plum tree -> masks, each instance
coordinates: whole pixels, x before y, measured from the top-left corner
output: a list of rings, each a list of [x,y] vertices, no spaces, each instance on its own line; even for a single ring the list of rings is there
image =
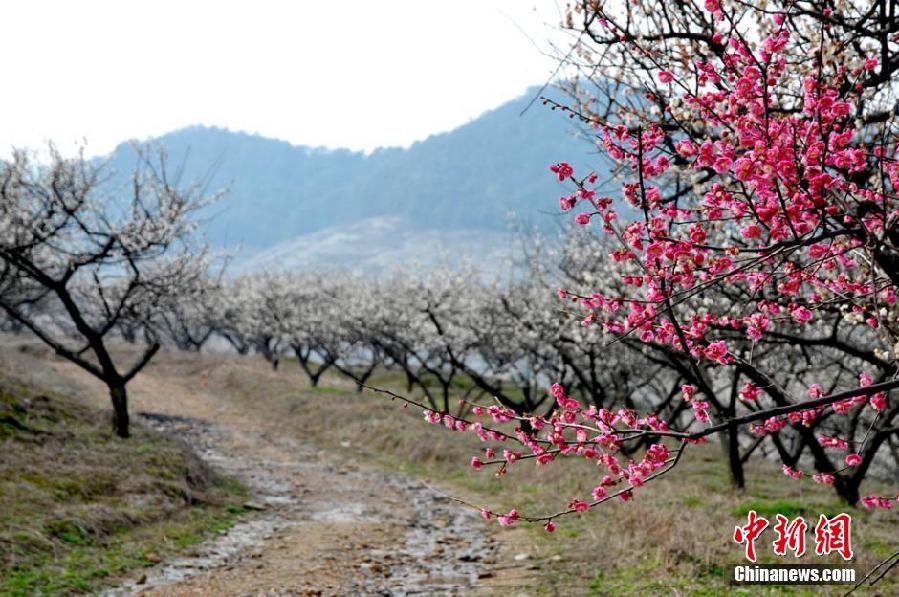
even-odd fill
[[[0,305],[8,317],[28,329],[59,354],[101,380],[109,388],[115,433],[124,438],[130,434],[126,385],[151,360],[160,347],[155,330],[155,317],[203,284],[208,269],[205,249],[192,244],[191,236],[196,224],[190,215],[212,198],[203,195],[199,186],[178,187],[168,180],[163,160],[145,159],[144,166],[134,173],[129,188],[112,190],[103,185],[102,168],[80,155],[68,159],[51,146],[48,161],[36,160],[34,153],[16,150],[11,158],[0,162]],[[109,343],[118,325],[127,321],[144,329],[152,341],[132,363],[123,364],[110,349]]]

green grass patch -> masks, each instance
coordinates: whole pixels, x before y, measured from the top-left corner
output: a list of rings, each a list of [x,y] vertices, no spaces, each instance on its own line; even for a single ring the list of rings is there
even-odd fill
[[[832,506],[826,506],[807,500],[803,502],[783,499],[775,500],[751,500],[744,502],[732,509],[731,514],[737,517],[745,517],[749,512],[754,510],[759,516],[772,519],[779,514],[791,519],[800,515],[804,516],[813,515],[816,519],[821,513],[831,518],[843,511]]]
[[[778,513],[789,518],[793,518],[798,515],[805,515],[808,511],[808,506],[797,501],[789,500],[775,500],[771,501],[761,500],[752,500],[742,503],[730,512],[737,517],[745,517],[750,511],[754,511],[760,516],[768,518],[776,516]]]
[[[0,595],[49,595],[93,592],[127,570],[146,567],[233,525],[244,510],[241,505],[246,498],[246,490],[239,483],[210,469],[183,443],[135,425],[132,438],[123,441],[110,432],[107,415],[65,397],[45,394],[0,380]]]
[[[692,496],[687,496],[682,499],[681,502],[685,507],[697,509],[706,507],[706,501],[698,497]]]

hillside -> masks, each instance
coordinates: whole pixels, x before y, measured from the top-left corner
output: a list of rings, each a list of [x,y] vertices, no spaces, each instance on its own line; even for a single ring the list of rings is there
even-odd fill
[[[31,343],[13,344],[8,336],[0,336],[0,594],[13,596],[83,594],[119,580],[123,573],[135,574],[231,527],[243,509],[247,489],[210,467],[184,442],[148,428],[140,416],[132,439],[123,443],[109,430],[108,411],[88,402],[74,384],[56,374],[51,363],[34,359],[49,353]],[[27,372],[39,371],[40,383],[66,389],[66,393],[21,383],[39,377]]]
[[[511,213],[517,222],[549,229],[557,226],[556,198],[563,189],[547,171],[548,164],[565,158],[576,166],[595,165],[590,147],[565,117],[537,102],[525,111],[538,89],[532,88],[527,93],[450,132],[432,136],[409,147],[380,149],[368,154],[346,150],[305,147],[239,132],[197,126],[171,132],[154,140],[166,148],[170,166],[179,167],[181,181],[203,180],[210,190],[229,188],[227,196],[209,211],[209,238],[214,246],[234,247],[242,242],[246,257],[302,235],[385,217],[403,219],[411,229],[422,231],[507,231]],[[109,159],[120,183],[136,162],[132,143],[122,143]]]
[[[439,267],[456,267],[466,260],[476,259],[484,272],[495,272],[497,268],[506,265],[512,254],[515,239],[511,233],[487,229],[420,229],[410,224],[406,218],[378,216],[356,222],[328,227],[284,241],[271,248],[246,256],[239,260],[233,271],[237,273],[250,273],[263,270],[276,271],[284,270],[347,269],[377,274],[386,272],[396,267],[429,269]]]

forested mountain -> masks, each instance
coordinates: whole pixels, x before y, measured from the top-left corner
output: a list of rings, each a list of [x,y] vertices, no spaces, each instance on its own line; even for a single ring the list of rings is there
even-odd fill
[[[340,149],[313,148],[216,128],[195,126],[168,133],[155,140],[166,148],[170,170],[180,168],[182,181],[204,180],[211,190],[227,187],[229,193],[209,211],[209,236],[213,245],[233,247],[242,242],[248,256],[304,235],[379,218],[399,218],[417,230],[458,231],[487,230],[495,232],[508,230],[511,212],[518,223],[548,229],[558,226],[557,197],[565,191],[548,171],[549,163],[565,159],[577,167],[597,166],[594,151],[568,118],[536,101],[525,111],[538,89],[534,88],[519,98],[505,104],[450,132],[434,135],[407,148],[383,148],[368,154]],[[132,169],[136,160],[132,143],[122,143],[113,154],[110,166],[123,175]]]

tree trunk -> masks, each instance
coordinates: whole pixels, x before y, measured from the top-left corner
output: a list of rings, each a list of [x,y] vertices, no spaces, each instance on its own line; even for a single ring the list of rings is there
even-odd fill
[[[443,405],[444,407],[443,412],[447,413],[451,413],[450,404],[450,383],[441,381],[442,389]]]
[[[853,506],[857,505],[860,499],[859,486],[859,482],[856,482],[854,478],[843,479],[837,474],[837,479],[834,485],[834,487],[839,496],[845,500],[849,506]]]
[[[741,490],[745,489],[745,479],[743,466],[743,462],[740,455],[739,433],[736,425],[733,425],[728,428],[727,436],[728,442],[728,456],[732,481],[735,488]]]
[[[131,344],[135,344],[137,341],[137,337],[136,330],[129,326],[123,326],[121,329],[121,333],[122,337],[127,343]]]
[[[121,438],[127,438],[130,436],[128,407],[127,402],[127,394],[125,385],[121,383],[111,383],[109,386],[110,394],[113,407],[113,427],[116,434]]]
[[[314,371],[309,362],[311,355],[311,349],[304,354],[302,348],[298,346],[294,346],[294,351],[300,366],[306,374],[309,379],[311,387],[315,388],[318,387],[319,379],[328,367],[330,367],[330,364],[325,363],[320,366]]]
[[[377,362],[375,362],[367,369],[357,378],[355,380],[357,384],[357,392],[360,393],[364,390],[364,386],[367,382],[374,372],[377,366]]]

